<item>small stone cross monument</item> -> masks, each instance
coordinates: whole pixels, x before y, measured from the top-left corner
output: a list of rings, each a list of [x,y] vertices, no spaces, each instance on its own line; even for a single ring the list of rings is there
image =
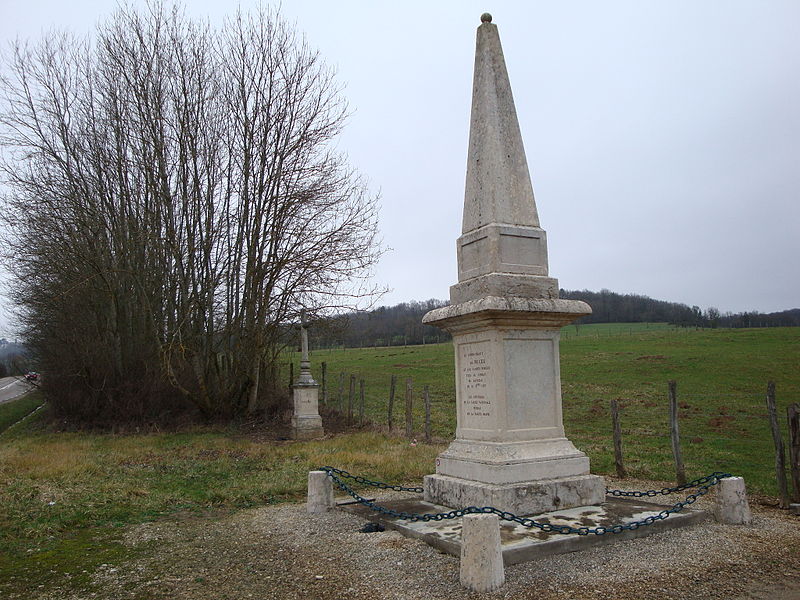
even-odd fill
[[[308,352],[308,328],[309,324],[307,320],[305,310],[301,310],[301,322],[299,326],[301,342],[301,352],[300,373],[296,382],[293,386],[293,402],[292,435],[294,439],[310,439],[321,437],[324,433],[321,418],[318,411],[318,400],[319,386],[312,377]]]
[[[529,172],[497,26],[491,23],[491,15],[483,14],[477,36],[462,235],[457,241],[458,283],[450,288],[451,305],[427,313],[422,320],[451,332],[455,349],[457,416],[456,438],[437,460],[436,474],[424,477],[425,500],[450,507],[491,506],[518,514],[532,514],[570,507],[603,503],[606,494],[603,478],[589,474],[589,458],[567,439],[563,429],[559,353],[560,328],[592,310],[585,302],[560,299],[557,279],[549,277],[546,235],[539,222]]]

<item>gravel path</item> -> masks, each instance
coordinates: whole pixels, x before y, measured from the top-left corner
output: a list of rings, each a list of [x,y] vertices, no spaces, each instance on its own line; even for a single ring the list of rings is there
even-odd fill
[[[322,515],[307,516],[303,503],[247,510],[221,518],[155,522],[133,527],[127,533],[127,543],[142,549],[144,557],[128,564],[103,566],[94,576],[97,591],[88,597],[102,599],[157,599],[196,600],[203,599],[395,599],[399,600],[462,599],[484,597],[459,587],[459,560],[394,532],[365,534],[358,532],[364,521],[341,510]],[[639,599],[707,598],[785,600],[800,598],[800,519],[775,509],[753,506],[754,524],[748,527],[722,526],[710,521],[700,525],[613,544],[579,553],[556,556],[506,568],[506,586],[485,598],[581,599],[635,597]]]

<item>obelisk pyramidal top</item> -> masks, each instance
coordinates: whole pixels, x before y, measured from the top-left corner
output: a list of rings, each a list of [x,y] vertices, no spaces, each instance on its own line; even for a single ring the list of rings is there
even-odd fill
[[[526,298],[558,298],[558,282],[548,276],[546,233],[540,228],[528,166],[497,26],[491,23],[491,15],[484,14],[477,33],[468,157],[462,227],[462,235],[458,241],[458,284],[451,288],[451,302],[455,304],[482,297],[511,295]]]
[[[539,223],[525,152],[497,26],[491,23],[491,15],[484,14],[477,32],[469,144],[462,235],[491,223],[502,223],[538,227]]]

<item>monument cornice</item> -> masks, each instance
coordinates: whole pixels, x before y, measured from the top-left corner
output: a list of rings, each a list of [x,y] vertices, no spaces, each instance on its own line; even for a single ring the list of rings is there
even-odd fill
[[[590,306],[581,300],[487,296],[436,309],[426,314],[422,319],[423,323],[436,326],[451,332],[462,332],[475,327],[485,327],[558,329],[592,312]]]

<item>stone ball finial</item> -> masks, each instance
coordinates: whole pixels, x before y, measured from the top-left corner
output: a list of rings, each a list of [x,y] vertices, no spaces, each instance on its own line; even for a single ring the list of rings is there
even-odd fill
[[[483,13],[481,16],[481,22],[484,23],[491,23],[492,19],[492,15],[491,14],[487,12],[488,13]]]

